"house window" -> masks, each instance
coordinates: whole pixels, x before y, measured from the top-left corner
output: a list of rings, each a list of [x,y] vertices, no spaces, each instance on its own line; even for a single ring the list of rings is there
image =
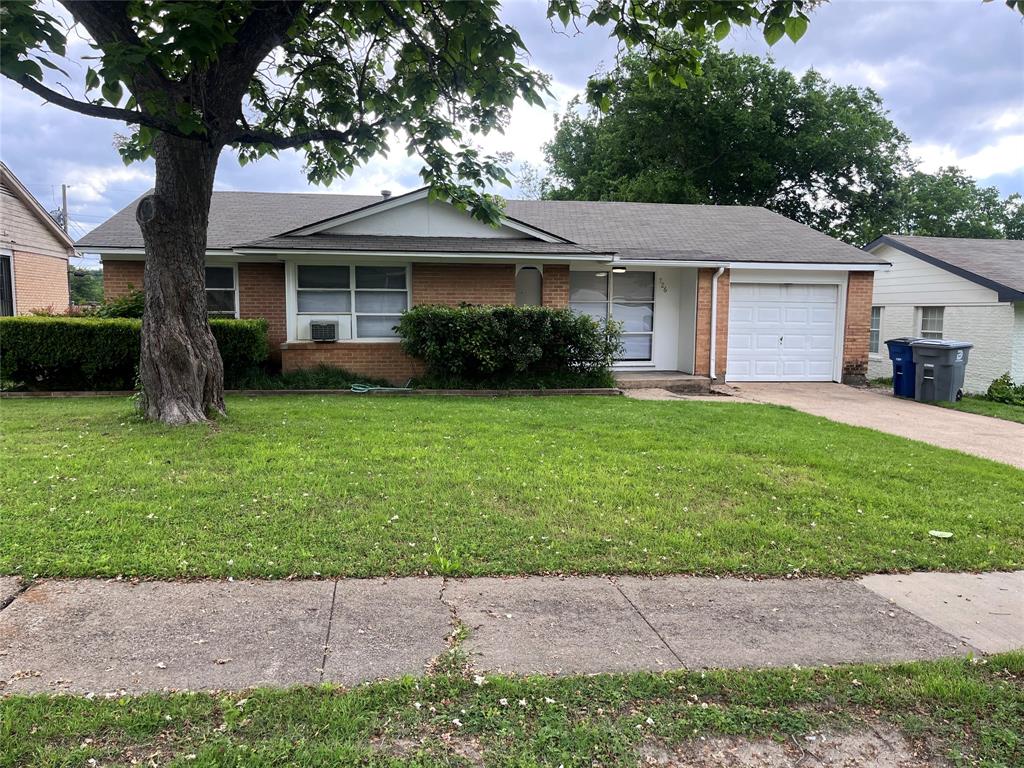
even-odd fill
[[[943,323],[944,307],[920,307],[920,336],[924,338],[939,339],[943,339]]]
[[[237,296],[235,276],[235,268],[231,266],[207,266],[205,270],[205,283],[208,311],[208,315],[212,317],[237,317]]]
[[[630,271],[621,273],[605,272],[575,272],[570,273],[570,306],[575,312],[589,316],[600,322],[609,317],[622,324],[622,341],[623,347],[619,361],[628,362],[651,361],[653,348],[654,272],[644,271]]]
[[[869,352],[872,354],[879,354],[880,348],[880,334],[882,307],[874,305],[871,309],[869,345]]]
[[[347,315],[352,323],[352,338],[370,339],[393,338],[397,335],[394,330],[402,313],[408,309],[408,279],[406,267],[332,266],[309,265],[297,267],[297,310],[299,314],[318,315]]]
[[[536,266],[521,266],[516,273],[516,306],[540,306],[542,302],[542,274]]]

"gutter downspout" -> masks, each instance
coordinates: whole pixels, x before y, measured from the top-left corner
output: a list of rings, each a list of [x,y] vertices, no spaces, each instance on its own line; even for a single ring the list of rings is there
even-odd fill
[[[717,324],[717,303],[718,281],[720,277],[725,271],[725,267],[719,267],[712,277],[711,292],[711,305],[710,328],[711,337],[710,344],[709,376],[712,381],[716,381],[716,356]]]

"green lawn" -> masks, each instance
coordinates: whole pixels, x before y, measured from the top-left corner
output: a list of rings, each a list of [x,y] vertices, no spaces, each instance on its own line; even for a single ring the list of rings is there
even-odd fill
[[[139,422],[123,399],[5,400],[1,402],[0,574],[157,577],[330,575],[663,572],[767,574],[838,574],[909,569],[1004,569],[1024,567],[1024,472],[1003,465],[776,407],[726,402],[643,402],[617,398],[404,398],[297,396],[229,399],[230,415],[214,425],[174,429]],[[951,531],[950,540],[928,536],[931,529]]]
[[[978,414],[1020,423],[1024,423],[1024,407],[990,400],[984,397],[967,395],[961,401],[953,403],[936,403],[939,405],[961,411]]]
[[[957,660],[889,666],[855,666],[816,670],[779,670],[520,679],[492,678],[475,682],[463,670],[343,690],[329,687],[253,691],[235,694],[179,694],[87,700],[83,697],[21,696],[0,699],[0,768],[149,764],[211,768],[215,766],[420,766],[490,765],[495,766],[635,767],[643,747],[672,751],[702,736],[729,735],[768,738],[798,746],[806,735],[815,731],[878,733],[895,726],[920,753],[922,762],[948,757],[952,764],[1008,768],[1024,763],[1024,654],[1007,654],[976,662]]]

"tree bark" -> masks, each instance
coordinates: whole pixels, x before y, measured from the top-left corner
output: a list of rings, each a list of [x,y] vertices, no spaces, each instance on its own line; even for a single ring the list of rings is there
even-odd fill
[[[201,139],[193,140],[160,133],[155,138],[156,179],[154,192],[141,200],[135,214],[143,234],[146,256],[144,279],[145,297],[140,364],[143,413],[147,419],[175,425],[204,421],[211,415],[224,413],[223,366],[218,347],[208,324],[205,285],[205,258],[209,213],[215,172],[220,149]]]

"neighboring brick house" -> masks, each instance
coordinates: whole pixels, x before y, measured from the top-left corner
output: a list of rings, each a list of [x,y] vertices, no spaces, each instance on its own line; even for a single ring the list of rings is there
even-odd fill
[[[0,315],[7,316],[27,313],[37,309],[47,309],[63,313],[69,308],[68,259],[74,252],[74,243],[4,163],[0,163]]]
[[[624,348],[615,368],[630,371],[678,371],[733,381],[830,381],[863,379],[866,370],[872,278],[887,262],[764,209],[754,207],[551,201],[508,201],[501,225],[492,228],[420,190],[396,197],[230,192],[214,192],[208,233],[207,292],[211,314],[267,318],[274,357],[287,371],[325,363],[399,382],[420,372],[420,364],[403,354],[392,329],[404,309],[419,304],[536,304],[559,307],[623,322]],[[79,248],[103,257],[105,294],[109,299],[143,283],[144,251],[132,204],[80,240]],[[313,342],[311,331],[325,323],[336,333],[336,342]]]
[[[864,247],[873,255],[891,262],[892,267],[868,288],[872,298],[869,350],[869,372],[872,377],[887,377],[893,374],[885,343],[885,339],[907,336],[941,338],[972,342],[965,376],[964,391],[976,393],[985,392],[993,380],[1008,372],[1017,383],[1024,384],[1024,241],[885,235]]]

